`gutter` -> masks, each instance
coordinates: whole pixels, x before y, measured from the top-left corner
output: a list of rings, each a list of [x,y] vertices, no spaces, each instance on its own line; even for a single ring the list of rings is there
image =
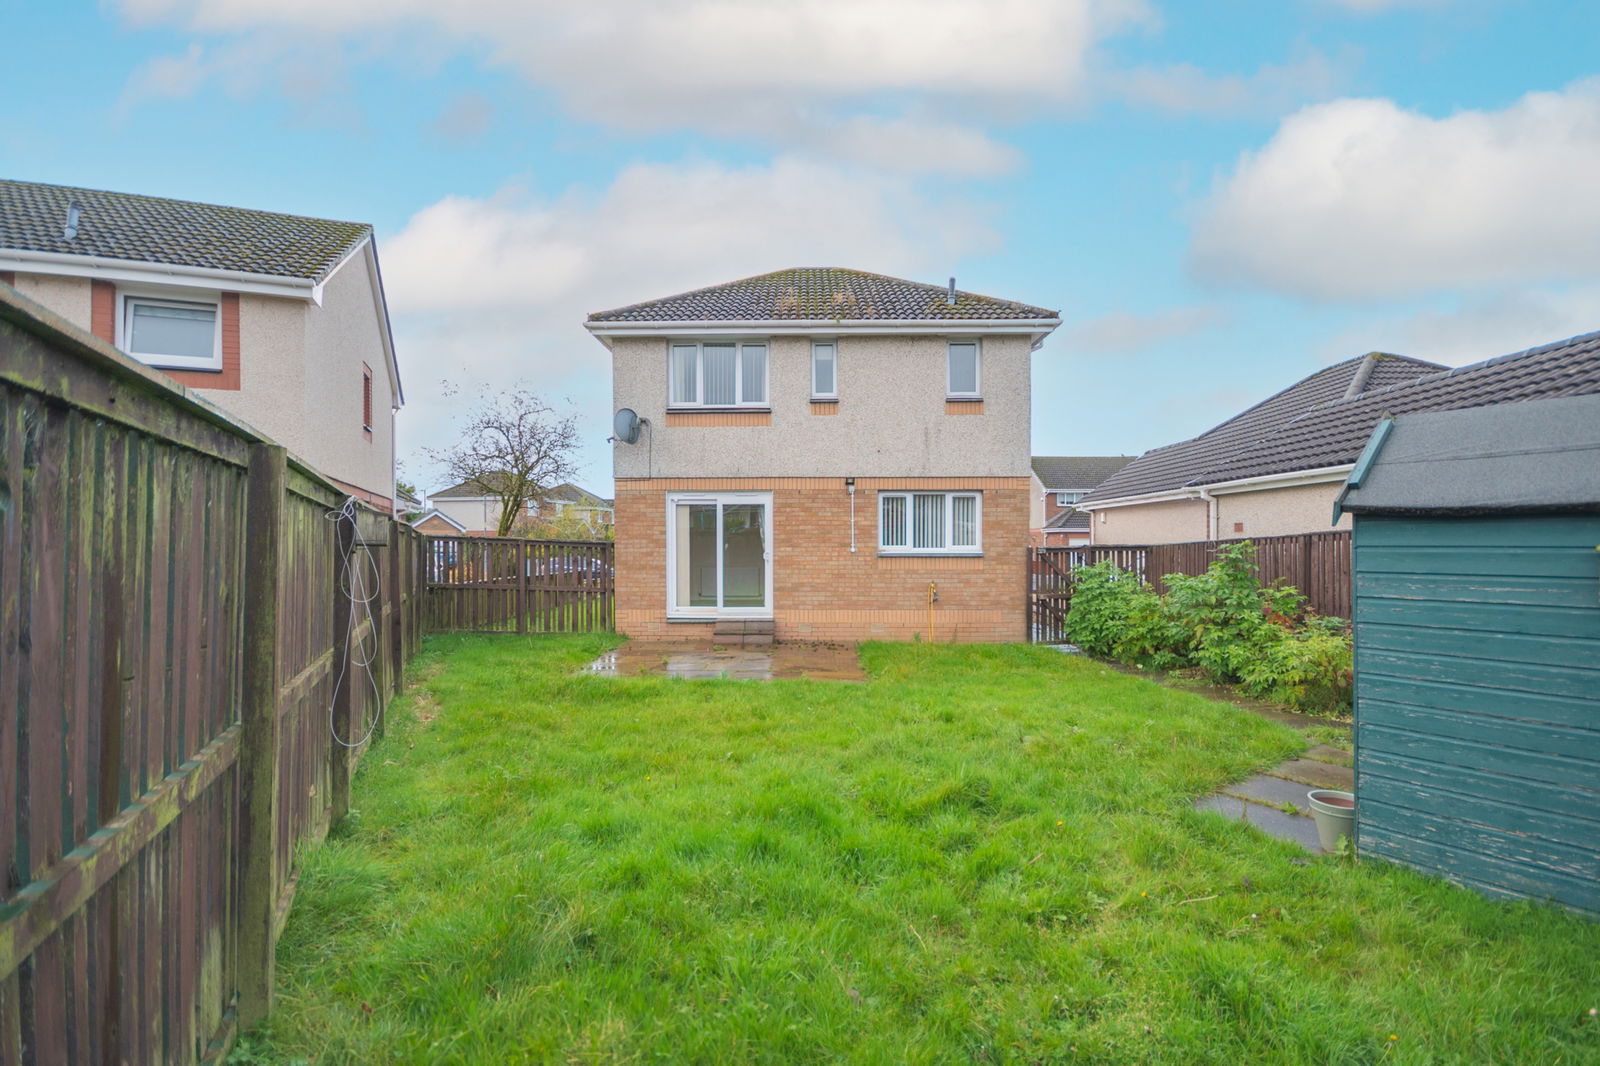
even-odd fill
[[[1192,499],[1210,499],[1216,495],[1223,495],[1343,481],[1355,464],[1340,465],[1251,477],[1132,496],[1118,497],[1100,501],[1080,501],[1076,506],[1081,510],[1089,511]]]
[[[321,284],[314,280],[211,268],[172,265],[83,255],[0,249],[0,270],[63,276],[87,277],[136,283],[180,285],[216,288],[301,299],[321,304]]]

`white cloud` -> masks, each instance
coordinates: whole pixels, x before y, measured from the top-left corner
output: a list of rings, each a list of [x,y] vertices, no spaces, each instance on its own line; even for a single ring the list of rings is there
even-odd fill
[[[1377,317],[1343,329],[1322,347],[1322,357],[1329,364],[1372,350],[1389,351],[1454,366],[1463,365],[1600,330],[1600,284],[1586,284],[1547,290],[1502,291],[1473,297],[1446,309],[1431,309],[1407,315]]]
[[[1191,265],[1201,277],[1249,282],[1316,299],[1383,299],[1435,290],[1575,279],[1600,276],[1600,196],[1600,80],[1586,80],[1558,92],[1531,93],[1500,111],[1466,111],[1441,119],[1402,109],[1389,100],[1345,99],[1306,108],[1285,120],[1265,148],[1245,154],[1204,205],[1191,246]]]
[[[1063,331],[1061,341],[1070,348],[1098,352],[1134,352],[1168,340],[1190,335],[1204,329],[1222,324],[1227,317],[1221,308],[1209,306],[1197,306],[1172,309],[1152,314],[1119,311],[1103,315],[1072,326]]]
[[[1323,1],[1362,14],[1371,14],[1403,7],[1432,7],[1441,6],[1449,0],[1325,0]]]
[[[789,266],[853,266],[906,276],[942,279],[963,255],[994,250],[999,241],[984,212],[960,201],[930,199],[908,180],[785,158],[763,167],[729,168],[710,163],[635,165],[597,195],[579,190],[548,201],[514,189],[486,199],[448,197],[416,213],[400,233],[379,242],[386,284],[412,400],[403,414],[403,452],[447,441],[454,402],[439,395],[436,382],[449,378],[471,395],[476,385],[502,386],[521,379],[552,400],[569,397],[578,404],[586,426],[589,478],[601,483],[611,474],[604,440],[610,409],[608,356],[582,328],[585,313]]]
[[[469,142],[478,138],[488,129],[494,118],[493,108],[483,95],[473,92],[465,92],[456,95],[441,113],[432,125],[432,132],[448,141],[459,143]]]
[[[1077,99],[1083,91],[1088,53],[1099,40],[1129,23],[1150,18],[1143,0],[610,0],[460,0],[443,4],[428,0],[117,0],[124,15],[134,23],[177,23],[199,34],[268,35],[317,43],[378,36],[449,40],[554,92],[573,114],[623,129],[691,129],[763,139],[784,148],[807,145],[836,155],[960,175],[995,173],[1013,164],[1014,152],[992,142],[973,124],[978,116],[1015,115]],[[943,109],[937,122],[902,112],[903,101],[912,94]],[[145,81],[162,76],[154,64],[138,76]]]

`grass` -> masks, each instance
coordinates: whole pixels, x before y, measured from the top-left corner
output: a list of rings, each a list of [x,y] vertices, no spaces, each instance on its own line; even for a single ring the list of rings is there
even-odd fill
[[[1238,709],[1042,648],[866,645],[867,683],[620,680],[572,676],[609,638],[434,637],[416,666],[422,680],[395,708],[388,735],[368,753],[355,786],[356,812],[327,843],[304,853],[300,893],[280,947],[278,1009],[266,1027],[242,1040],[235,1061],[345,1063],[814,1063],[1575,1063],[1600,1061],[1599,926],[1537,905],[1498,903],[1396,867],[1318,860],[1189,804],[1198,796],[1303,749],[1291,731]]]

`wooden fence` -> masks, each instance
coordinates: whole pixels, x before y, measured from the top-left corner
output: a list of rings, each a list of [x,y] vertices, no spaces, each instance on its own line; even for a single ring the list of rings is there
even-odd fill
[[[240,423],[0,285],[0,797],[0,1064],[185,1063],[221,1056],[236,1028],[261,1018],[271,1002],[274,946],[295,888],[295,847],[319,836],[348,809],[350,776],[360,751],[332,738],[357,740],[393,691],[422,631],[423,537],[370,511],[360,522],[327,520],[343,499],[339,489]],[[374,682],[342,665],[352,644],[371,657]]]
[[[505,538],[429,536],[425,551],[425,579],[428,587],[424,624],[428,632],[475,631],[534,633],[609,631],[615,619],[613,543],[606,541],[560,541]]]
[[[1202,574],[1214,559],[1219,546],[1248,541],[1256,547],[1255,572],[1264,585],[1281,579],[1294,586],[1307,598],[1309,608],[1319,614],[1350,618],[1352,581],[1350,532],[1344,530],[1305,534],[1154,545],[1122,545],[1030,548],[1030,631],[1035,642],[1058,643],[1065,640],[1063,628],[1071,597],[1074,570],[1107,560],[1165,592],[1165,574]]]

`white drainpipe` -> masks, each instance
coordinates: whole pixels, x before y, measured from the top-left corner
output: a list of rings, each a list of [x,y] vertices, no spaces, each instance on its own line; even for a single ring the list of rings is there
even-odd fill
[[[1197,489],[1199,498],[1205,501],[1207,505],[1208,525],[1208,540],[1215,541],[1219,539],[1219,525],[1218,502],[1215,496],[1205,489]]]

